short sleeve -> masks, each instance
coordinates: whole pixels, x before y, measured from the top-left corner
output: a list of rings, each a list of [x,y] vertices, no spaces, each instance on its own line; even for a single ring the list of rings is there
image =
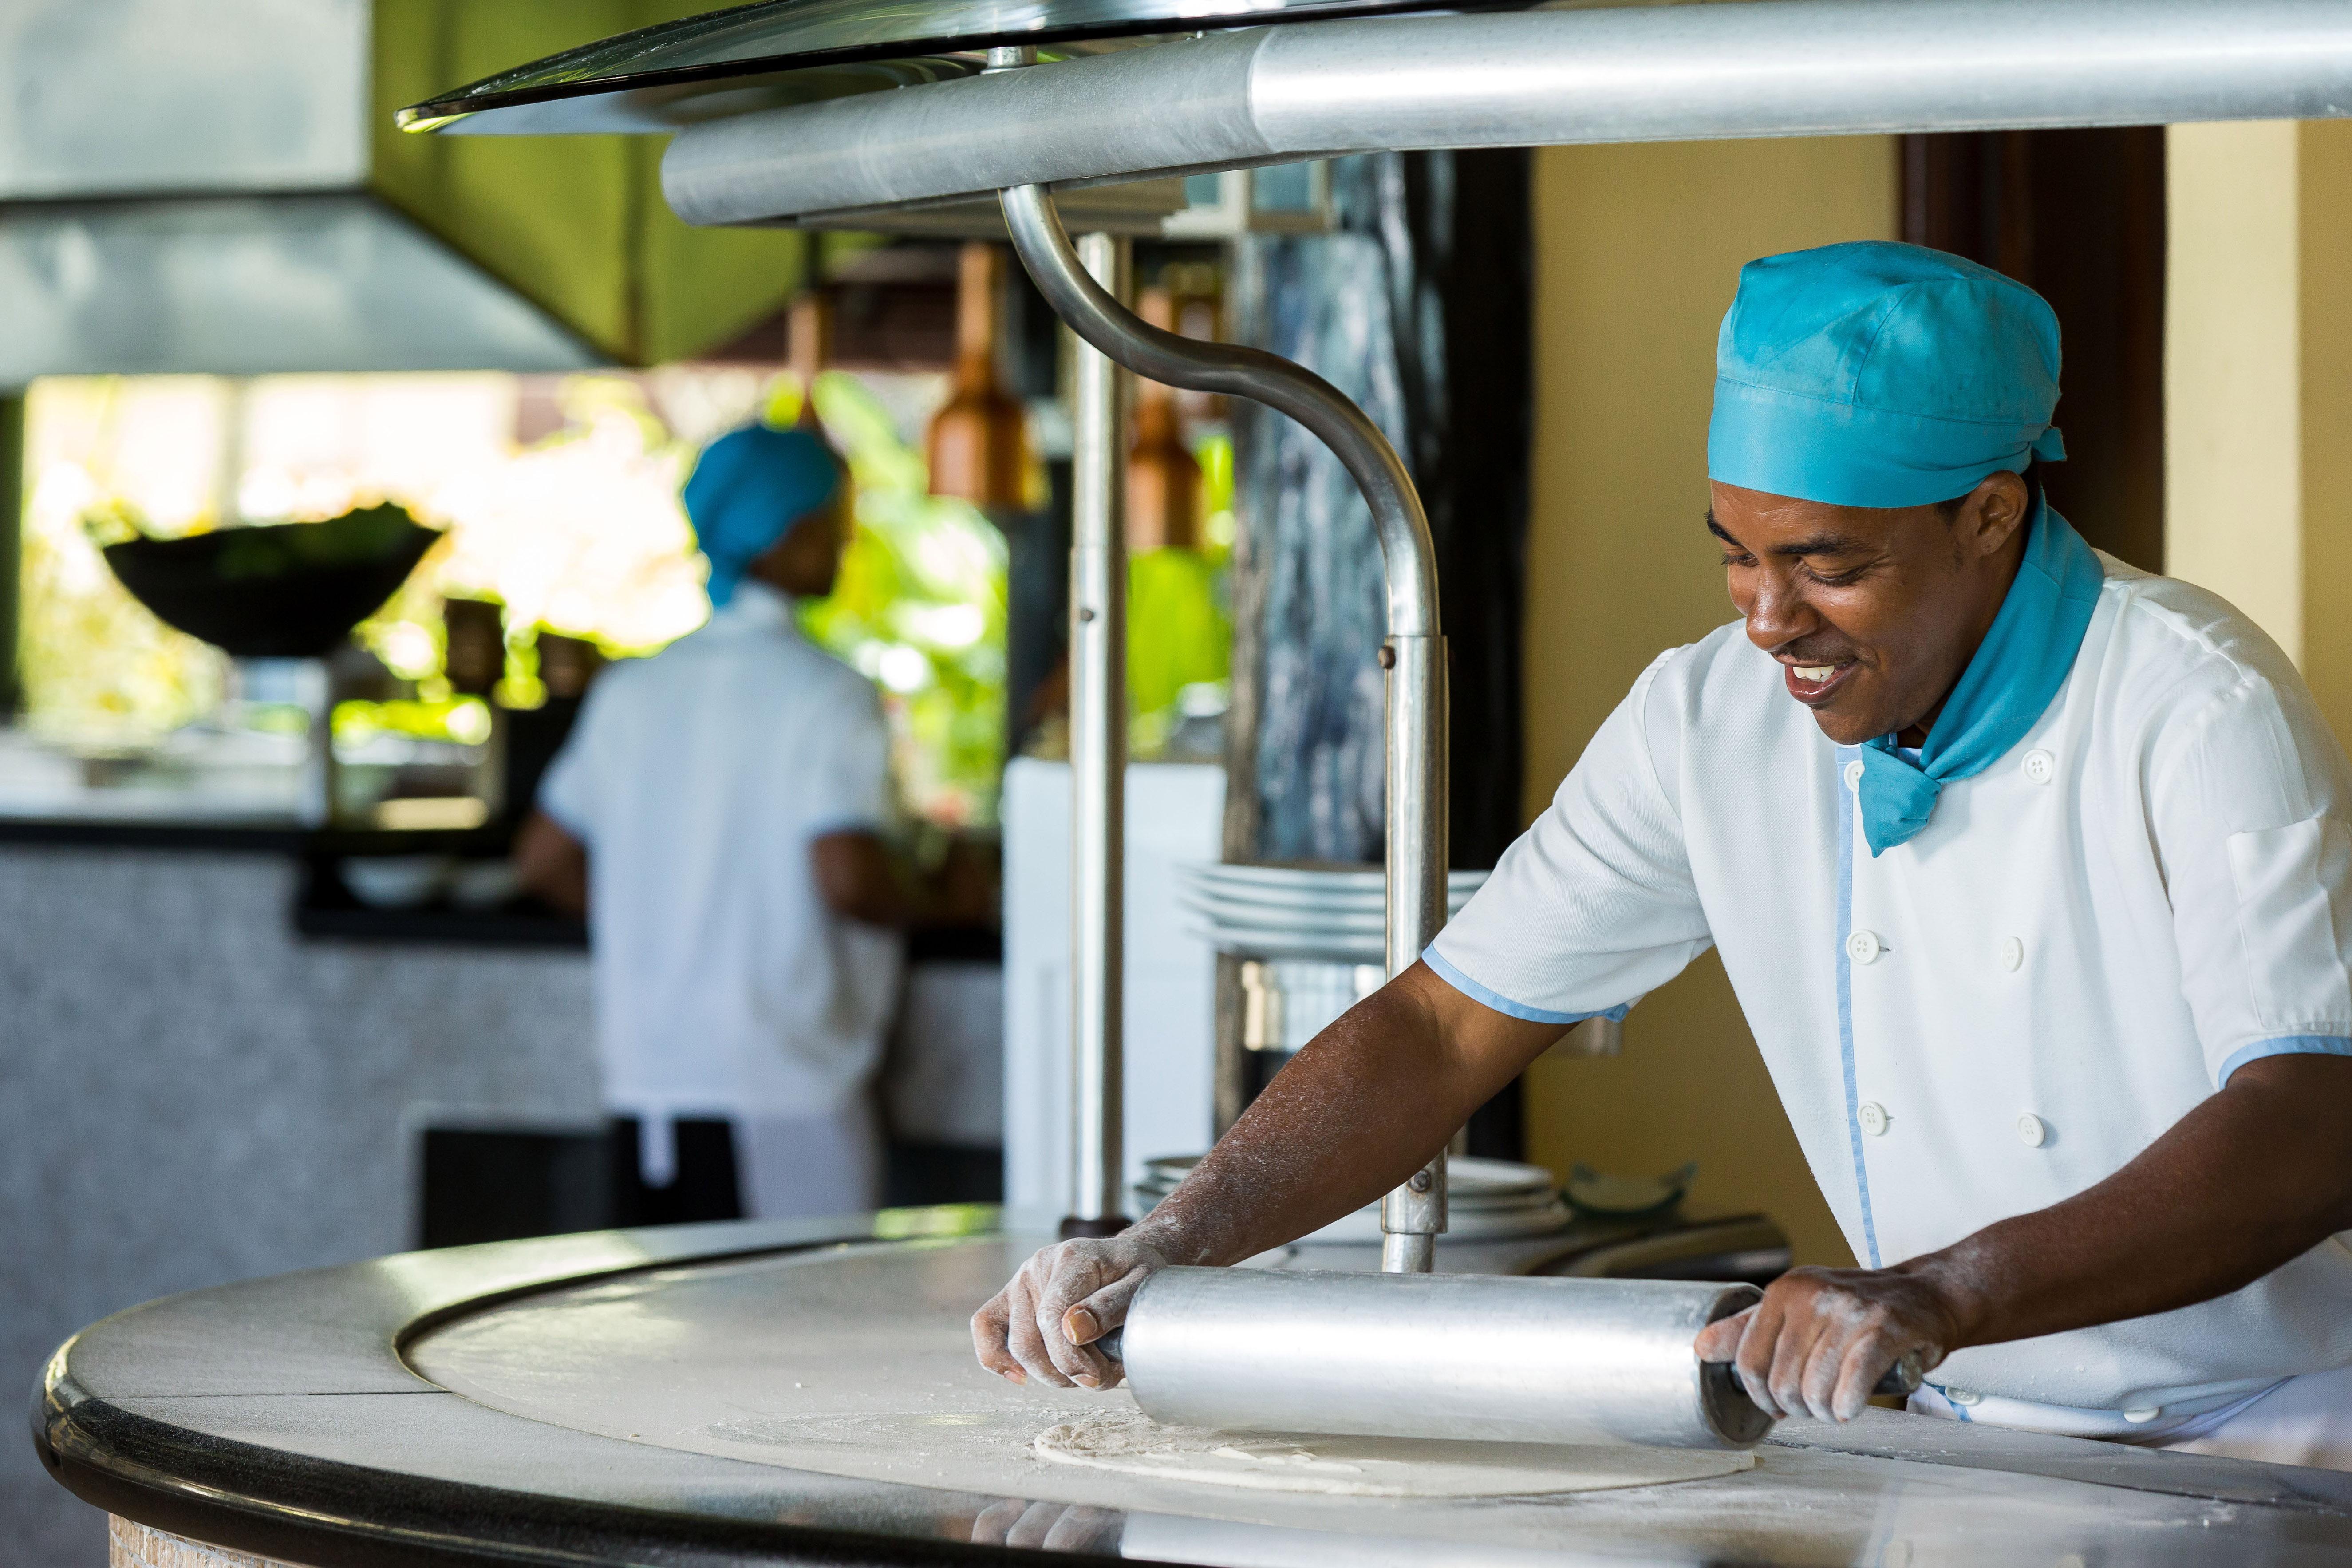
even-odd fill
[[[1651,736],[1646,720],[1654,683],[1675,654],[1653,665],[1599,731],[1544,814],[1507,852],[1491,877],[1430,946],[1423,960],[1454,987],[1495,1010],[1536,1022],[1568,1025],[1596,1016],[1622,1016],[1636,1000],[1687,966],[1711,942],[1689,865],[1679,816],[1660,773],[1659,756],[1680,756],[1673,737]]]
[[[803,816],[811,838],[831,833],[880,828],[888,819],[890,802],[888,731],[873,692],[862,685],[838,703],[823,733],[823,742],[806,765]]]
[[[537,808],[583,844],[592,843],[596,815],[596,771],[593,764],[593,733],[601,725],[599,694],[608,689],[609,682],[602,681],[592,687],[566,739],[540,778],[535,803]]]
[[[2343,755],[2306,694],[2252,675],[2215,699],[2150,750],[2147,780],[2151,819],[2172,909],[2185,994],[2213,1080],[2219,1086],[2246,1062],[2273,1055],[2306,1053],[2352,1056],[2352,816],[2347,816]]]

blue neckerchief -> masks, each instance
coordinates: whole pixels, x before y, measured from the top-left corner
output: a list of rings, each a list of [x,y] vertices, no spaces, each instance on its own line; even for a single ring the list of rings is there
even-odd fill
[[[1945,783],[1979,773],[2012,748],[2041,718],[2067,679],[2095,610],[2105,573],[2095,554],[2061,514],[2044,502],[2039,509],[2016,576],[1992,625],[1930,729],[1916,766],[1895,752],[1892,735],[1865,742],[1859,795],[1864,834],[1874,857],[1909,840],[1927,826]]]

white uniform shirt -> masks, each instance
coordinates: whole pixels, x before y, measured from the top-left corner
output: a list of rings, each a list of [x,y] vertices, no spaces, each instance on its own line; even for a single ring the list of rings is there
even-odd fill
[[[544,777],[539,805],[588,847],[598,1028],[607,1107],[633,1116],[820,1117],[848,1106],[877,1066],[897,986],[900,950],[897,935],[841,919],[824,903],[814,882],[809,843],[827,832],[878,826],[887,809],[887,737],[872,685],[801,637],[783,595],[747,581],[709,625],[650,659],[614,666],[592,689],[573,733]]]
[[[1717,945],[1811,1168],[1859,1260],[1877,1268],[1947,1247],[1993,1221],[2049,1205],[2098,1183],[2140,1152],[2251,1059],[2284,1051],[2352,1052],[2352,775],[2298,675],[2263,632],[2212,595],[2104,559],[2104,592],[2064,688],[2027,735],[1983,773],[1947,784],[1925,830],[1874,859],[1862,836],[1855,795],[1860,751],[1832,744],[1737,623],[1655,661],[1599,731],[1546,812],[1429,950],[1432,966],[1467,994],[1513,1015],[1552,1022],[1620,1010]],[[2176,1312],[1952,1354],[1935,1380],[1974,1419],[2091,1435],[2142,1431],[2228,1405],[2296,1373],[2352,1364],[2352,1251],[2336,1237],[2238,1292]]]

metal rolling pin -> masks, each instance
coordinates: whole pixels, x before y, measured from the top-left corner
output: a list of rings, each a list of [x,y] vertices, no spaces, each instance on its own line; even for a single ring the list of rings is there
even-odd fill
[[[1574,1444],[1624,1442],[1695,1448],[1745,1448],[1759,1443],[1774,1424],[1748,1397],[1728,1364],[1698,1363],[1691,1345],[1700,1329],[1761,1299],[1753,1285],[1665,1281],[1171,1268],[1156,1272],[1137,1293],[1123,1328],[1099,1343],[1121,1363],[1139,1405],[1161,1423],[1234,1429]],[[1906,1358],[1875,1392],[1907,1394],[1919,1384],[1916,1359]]]

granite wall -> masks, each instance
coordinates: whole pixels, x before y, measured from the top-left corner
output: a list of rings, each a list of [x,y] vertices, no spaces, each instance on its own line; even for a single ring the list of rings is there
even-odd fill
[[[26,1398],[49,1351],[86,1322],[152,1298],[248,1277],[352,1260],[412,1247],[415,1131],[425,1119],[589,1122],[597,1110],[590,995],[584,953],[345,944],[299,939],[289,925],[298,868],[271,853],[0,846],[0,1391]],[[49,1568],[99,1568],[108,1561],[106,1521],[48,1479],[22,1435],[0,1442],[0,1557]]]

